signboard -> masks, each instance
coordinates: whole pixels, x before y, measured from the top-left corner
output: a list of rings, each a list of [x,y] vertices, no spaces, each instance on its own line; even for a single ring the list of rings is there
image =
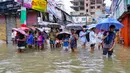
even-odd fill
[[[85,16],[75,16],[77,17],[72,17],[72,19],[73,19],[75,23],[86,23],[87,19],[87,17]]]
[[[28,8],[32,8],[32,0],[24,0],[24,7]]]
[[[52,14],[56,16],[56,10],[55,6],[56,8],[56,4],[55,0],[46,0],[48,1],[47,8],[47,12],[50,12],[48,13]]]
[[[22,4],[23,1],[23,6],[27,8],[32,8],[32,0],[18,0],[16,1]]]
[[[122,0],[121,1],[119,5],[119,9],[118,7],[119,11],[119,15],[117,16],[121,16],[125,11],[125,3],[124,2],[126,1]]]
[[[45,12],[47,8],[47,4],[46,0],[33,0],[32,3],[32,9],[37,10],[43,12]]]
[[[35,10],[42,11],[40,12],[45,12],[47,8],[47,4],[46,0],[18,0],[16,1],[22,3],[23,1],[23,6],[27,8],[31,8]]]

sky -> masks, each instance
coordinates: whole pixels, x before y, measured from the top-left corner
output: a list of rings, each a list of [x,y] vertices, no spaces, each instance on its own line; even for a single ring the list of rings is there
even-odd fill
[[[74,10],[69,7],[73,5],[69,2],[72,0],[62,0],[64,3],[66,11],[69,13],[72,11]],[[110,0],[109,0],[105,0],[106,6],[109,6],[110,8],[111,2]]]

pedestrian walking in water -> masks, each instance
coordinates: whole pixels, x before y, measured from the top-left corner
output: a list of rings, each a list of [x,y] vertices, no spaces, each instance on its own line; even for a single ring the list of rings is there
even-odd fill
[[[84,27],[82,31],[81,30],[79,34],[82,47],[84,50],[86,47],[87,40],[86,37],[86,33],[87,35],[86,30]]]
[[[50,45],[51,49],[54,49],[55,47],[55,41],[56,35],[51,28],[51,32],[49,34],[50,41]]]
[[[57,37],[59,33],[59,30],[57,28],[56,33],[56,38],[55,45],[56,43],[56,48],[59,48],[60,46],[60,41]]]
[[[96,40],[97,37],[96,32],[96,28],[94,27],[92,28],[91,29],[91,30],[89,34],[90,44],[91,49],[91,53],[95,52],[94,51],[94,50],[96,43],[97,38]]]
[[[17,43],[18,52],[20,53],[24,52],[24,51],[26,44],[25,45],[26,37],[24,35],[18,32],[18,36]]]
[[[34,43],[36,50],[38,48],[38,44],[37,40],[38,36],[38,33],[35,29],[34,36]]]
[[[38,46],[41,51],[42,50],[43,42],[43,37],[41,32],[40,31],[37,39],[38,43]]]
[[[74,34],[76,33],[74,29],[71,29],[71,31],[70,42],[70,46],[73,53],[74,52],[77,50],[77,45],[78,35]]]
[[[64,39],[63,40],[63,50],[68,51],[69,47],[69,39],[68,34],[66,34]]]
[[[29,36],[27,37],[27,41],[26,41],[28,48],[32,48],[34,44],[34,37],[32,31],[29,31]]]
[[[99,38],[97,38],[98,44],[98,48],[100,51],[101,46],[103,50],[103,39],[102,41],[104,30],[102,30],[98,33],[97,37]]]
[[[103,37],[103,54],[104,56],[108,54],[108,57],[111,57],[113,53],[114,45],[115,47],[115,42],[116,34],[114,33],[115,27],[114,25],[111,25],[109,29],[109,31],[104,32]]]

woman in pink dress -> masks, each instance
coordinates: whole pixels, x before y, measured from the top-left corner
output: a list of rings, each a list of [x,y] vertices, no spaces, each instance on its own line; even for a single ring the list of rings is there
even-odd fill
[[[43,37],[41,32],[39,32],[38,39],[37,40],[39,49],[42,49],[43,41]]]

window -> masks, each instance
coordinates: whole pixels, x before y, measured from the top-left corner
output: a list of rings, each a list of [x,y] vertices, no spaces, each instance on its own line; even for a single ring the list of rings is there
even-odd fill
[[[95,6],[92,6],[89,8],[94,9],[95,9]]]
[[[86,9],[86,12],[88,12],[88,9]]]
[[[80,15],[83,15],[85,13],[80,13]]]
[[[86,7],[88,7],[88,3],[86,3]]]
[[[94,15],[95,13],[96,12],[91,12],[91,15]]]
[[[104,2],[101,0],[97,0],[97,4],[102,4]]]
[[[98,6],[96,7],[99,9],[102,7]]]
[[[84,7],[80,7],[80,10],[84,10]]]
[[[80,2],[80,5],[84,5],[84,2]]]
[[[80,5],[77,3],[75,3],[75,5]]]

